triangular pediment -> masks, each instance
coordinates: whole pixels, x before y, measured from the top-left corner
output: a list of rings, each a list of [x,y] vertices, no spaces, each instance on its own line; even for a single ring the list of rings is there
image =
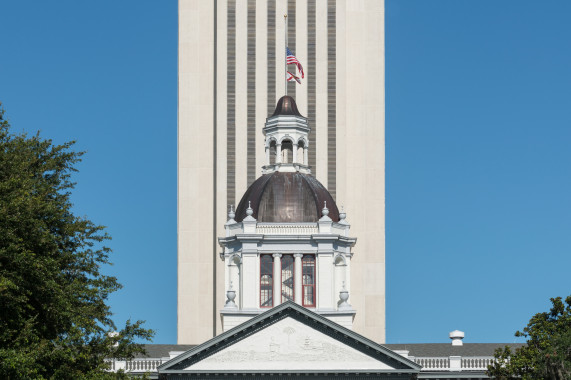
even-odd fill
[[[192,349],[160,366],[159,373],[246,373],[250,372],[263,373],[337,373],[341,372],[364,373],[418,373],[420,366],[381,346],[292,302],[287,302],[268,311]]]
[[[354,369],[370,369],[385,370],[394,368],[387,364],[361,352],[340,341],[325,334],[291,317],[287,317],[208,357],[184,369],[187,370],[207,370],[226,369],[247,370],[253,368],[260,370],[290,370],[294,364],[297,370],[343,370],[349,366]]]

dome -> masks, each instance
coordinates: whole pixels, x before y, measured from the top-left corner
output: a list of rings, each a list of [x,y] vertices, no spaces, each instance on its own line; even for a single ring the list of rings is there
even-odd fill
[[[295,101],[293,97],[286,95],[280,98],[276,106],[276,108],[272,116],[285,115],[292,115],[299,116],[303,117],[299,112]]]
[[[248,188],[237,207],[235,220],[240,223],[246,216],[246,210],[250,201],[253,212],[253,216],[259,222],[282,223],[309,222],[316,222],[321,218],[325,200],[329,212],[329,217],[335,222],[339,222],[339,212],[334,200],[325,187],[311,175],[297,172],[274,172],[260,177]]]

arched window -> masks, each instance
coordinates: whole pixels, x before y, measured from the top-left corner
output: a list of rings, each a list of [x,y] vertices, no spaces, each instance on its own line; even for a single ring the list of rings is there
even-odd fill
[[[270,142],[269,149],[269,156],[270,158],[269,163],[270,165],[274,165],[276,162],[276,142],[277,141],[273,140]]]
[[[304,150],[305,144],[303,140],[301,140],[298,142],[297,155],[297,163],[303,164],[304,162]]]
[[[316,299],[315,284],[315,255],[304,255],[302,259],[302,295],[303,299],[301,304],[306,307],[316,307],[315,297]]]
[[[281,303],[288,301],[286,300],[294,300],[294,260],[292,255],[283,255],[281,259]]]
[[[291,163],[293,158],[293,145],[291,141],[289,140],[283,140],[281,145],[282,157],[282,163]]]
[[[273,307],[273,261],[271,255],[262,255],[260,259],[260,307]]]

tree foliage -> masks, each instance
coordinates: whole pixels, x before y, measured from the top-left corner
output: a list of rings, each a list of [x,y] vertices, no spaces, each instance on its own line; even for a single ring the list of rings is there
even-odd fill
[[[561,297],[551,298],[552,306],[549,312],[536,313],[522,331],[517,331],[515,336],[528,338],[525,346],[518,349],[514,352],[507,346],[502,349],[496,350],[494,363],[488,367],[488,375],[498,379],[517,379],[530,380],[542,379],[565,380],[571,379],[571,295],[563,301]]]
[[[110,238],[102,227],[85,218],[73,214],[70,193],[74,186],[71,176],[83,153],[72,151],[73,142],[57,145],[40,137],[39,133],[31,137],[24,134],[12,134],[0,102],[0,379],[69,379],[114,378],[126,375],[108,373],[105,358],[130,358],[143,350],[142,345],[133,343],[138,338],[149,340],[153,332],[142,327],[142,321],[127,324],[116,334],[110,334],[118,329],[111,318],[112,314],[106,302],[110,294],[121,287],[116,278],[101,273],[101,266],[109,263],[110,249],[103,245]]]

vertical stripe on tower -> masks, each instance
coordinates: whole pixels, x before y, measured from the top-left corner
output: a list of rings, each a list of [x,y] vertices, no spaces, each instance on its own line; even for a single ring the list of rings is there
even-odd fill
[[[295,34],[296,26],[296,0],[288,0],[287,8],[288,22],[288,46],[294,55],[296,54],[296,32]],[[295,98],[296,94],[296,88],[297,82],[293,81],[288,83],[287,94]],[[288,70],[297,76],[301,75],[296,74],[296,70],[295,66],[289,65]]]
[[[275,108],[276,102],[276,55],[275,50],[276,40],[276,0],[268,0],[267,9],[267,52],[268,56],[267,65],[267,103],[268,107],[267,112],[268,117],[272,115]]]
[[[254,144],[256,143],[255,135],[256,107],[255,109],[256,71],[256,0],[248,0],[247,21],[247,55],[248,59],[247,68],[247,186],[249,187],[256,179],[256,148]]]
[[[227,21],[227,140],[226,144],[227,152],[227,205],[235,204],[235,154],[236,150],[235,145],[235,97],[235,80],[236,74],[235,70],[236,60],[236,0],[228,0]]]
[[[328,87],[328,97],[327,101],[328,105],[328,115],[327,119],[328,127],[328,136],[327,163],[328,167],[327,171],[328,185],[328,189],[334,199],[336,199],[336,142],[336,53],[336,0],[328,0],[327,15],[327,29],[328,51],[328,71],[327,75]]]
[[[316,123],[316,76],[315,72],[316,64],[316,0],[308,0],[308,14],[307,19],[308,23],[307,27],[308,35],[308,58],[306,74],[306,80],[308,91],[308,122],[312,132],[309,135],[308,162],[311,167],[312,172],[316,174]]]

